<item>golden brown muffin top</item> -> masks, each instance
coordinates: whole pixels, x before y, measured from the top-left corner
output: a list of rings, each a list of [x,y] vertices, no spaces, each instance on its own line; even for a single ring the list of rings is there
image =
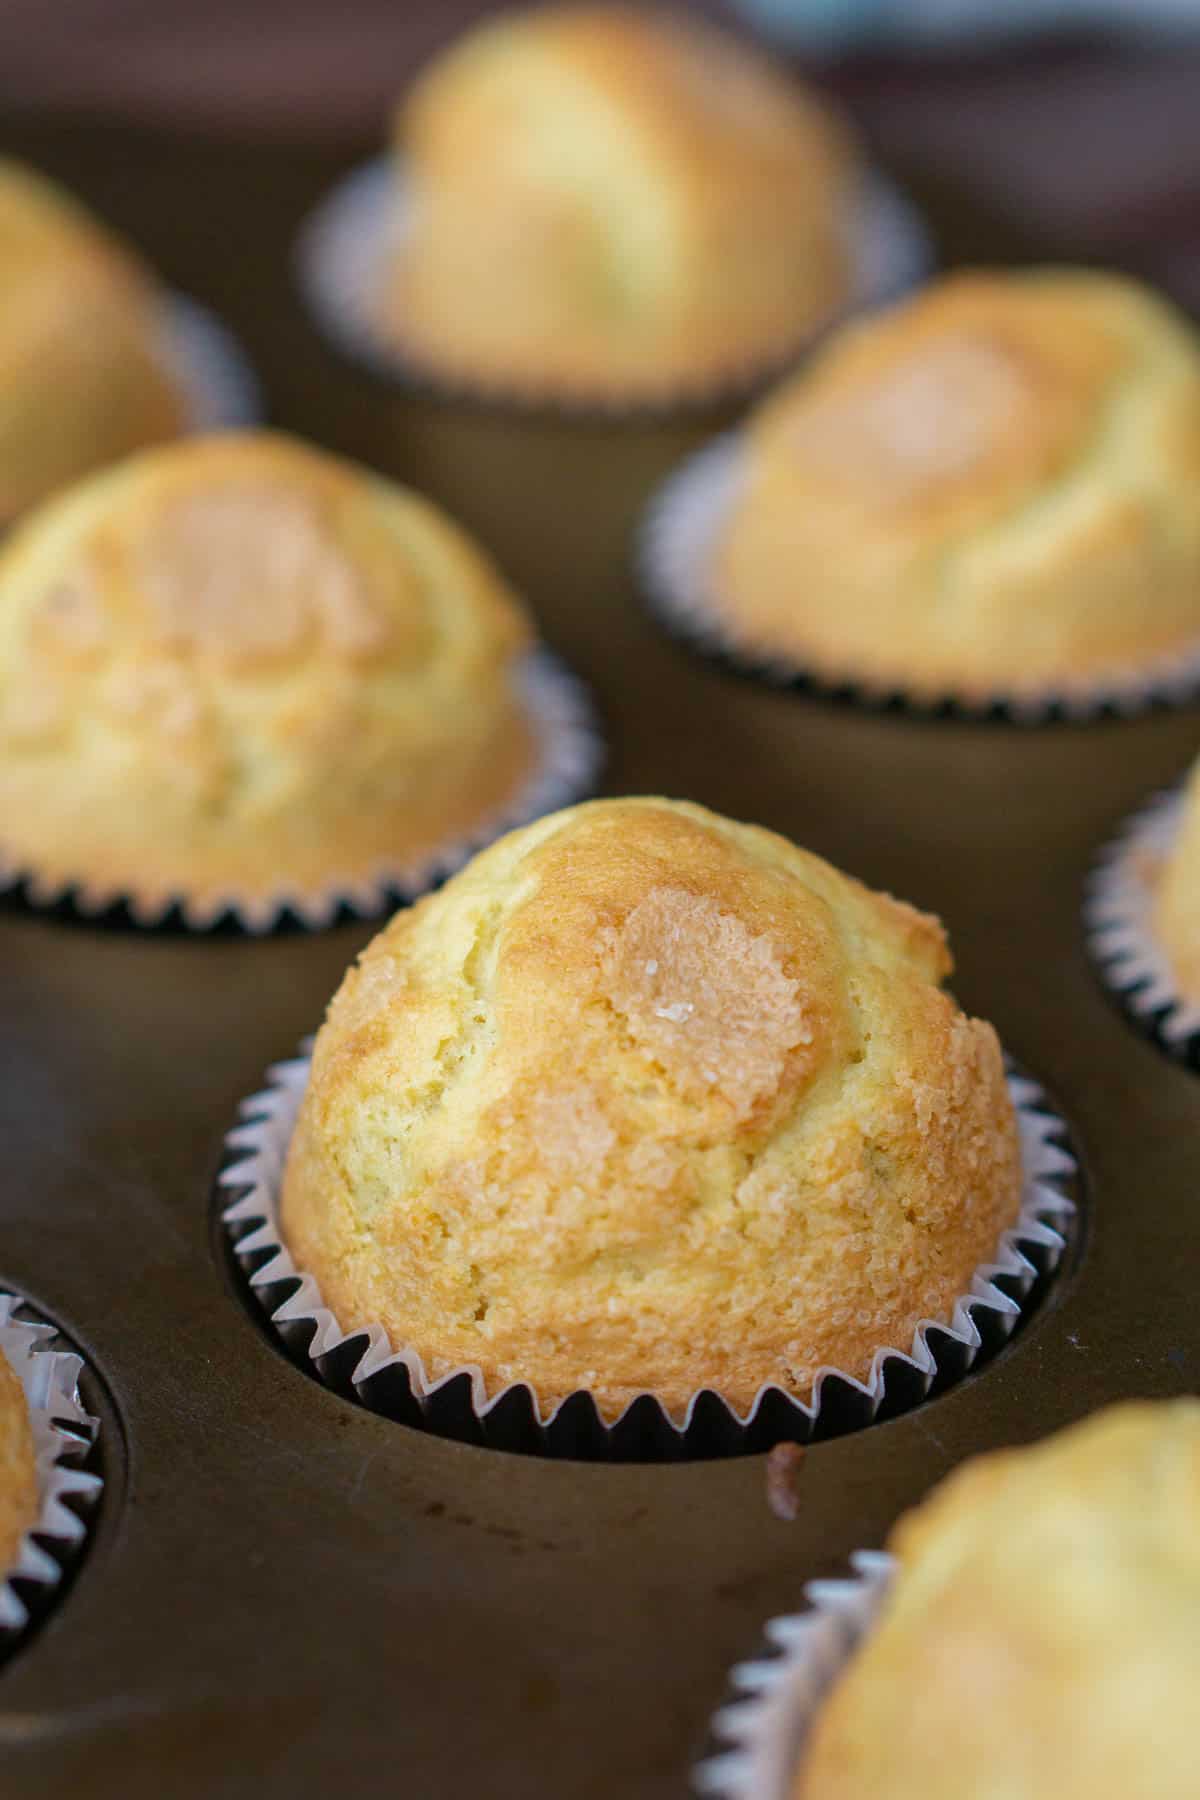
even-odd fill
[[[34,1447],[27,1403],[22,1385],[4,1353],[0,1349],[0,1581],[15,1562],[20,1541],[37,1516],[38,1497]]]
[[[222,875],[252,889],[314,879],[436,848],[497,804],[480,761],[488,731],[504,733],[518,708],[510,670],[531,635],[525,616],[494,568],[453,524],[419,496],[294,439],[262,431],[194,438],[128,461],[40,509],[3,548],[0,568],[0,839],[33,867],[61,866],[93,816],[104,821],[99,853],[119,845],[134,892],[159,853],[172,855],[181,888]],[[427,798],[446,816],[425,818]]]
[[[1053,270],[951,274],[888,311],[844,328],[761,408],[749,426],[744,485],[734,501],[712,579],[715,602],[739,638],[835,676],[895,682],[916,691],[1020,690],[1110,675],[1188,646],[1200,638],[1200,524],[1193,501],[1200,470],[1200,357],[1192,332],[1172,309],[1133,282],[1102,274]]]
[[[918,1317],[946,1311],[1017,1209],[1016,1138],[994,1033],[962,1016],[937,986],[950,963],[938,922],[859,884],[781,838],[678,801],[631,799],[581,805],[512,834],[378,936],[343,983],[320,1034],[284,1186],[283,1229],[299,1265],[312,1269],[342,1324],[384,1322],[396,1342],[416,1345],[434,1370],[477,1362],[492,1382],[527,1379],[546,1402],[588,1385],[611,1412],[648,1387],[676,1409],[705,1384],[746,1405],[766,1381],[807,1392],[822,1361],[864,1369],[878,1345],[909,1340]]]
[[[891,1542],[900,1563],[880,1617],[820,1714],[795,1787],[796,1800],[999,1800],[1184,1800],[1200,1791],[1200,1756],[1189,1709],[1200,1686],[1200,1401],[1116,1406],[1032,1448],[975,1458],[900,1522]]]

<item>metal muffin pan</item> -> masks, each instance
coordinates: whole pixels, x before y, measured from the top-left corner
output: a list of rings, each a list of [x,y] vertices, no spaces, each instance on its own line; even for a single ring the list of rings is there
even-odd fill
[[[731,1663],[755,1649],[765,1619],[798,1606],[806,1580],[843,1570],[851,1550],[880,1544],[896,1515],[967,1454],[1037,1437],[1123,1394],[1170,1395],[1200,1386],[1200,1078],[1140,1037],[1094,975],[1079,920],[1083,880],[1095,852],[1139,801],[1177,776],[1199,745],[1200,713],[1038,728],[906,719],[733,681],[661,637],[634,595],[629,541],[646,494],[724,418],[656,428],[571,425],[448,408],[380,389],[316,342],[289,285],[287,247],[310,201],[357,155],[212,145],[149,135],[31,127],[6,133],[6,147],[64,177],[147,248],[168,277],[231,320],[260,371],[274,420],[421,486],[477,532],[531,602],[549,640],[595,687],[611,738],[608,791],[664,791],[762,822],[945,918],[959,962],[953,986],[1062,1108],[1085,1164],[1086,1226],[1035,1317],[988,1365],[914,1412],[807,1449],[791,1523],[768,1509],[763,1455],[704,1462],[603,1464],[504,1454],[405,1428],[322,1388],[276,1348],[228,1256],[213,1194],[225,1131],[266,1068],[311,1028],[370,925],[251,939],[92,925],[0,902],[0,1275],[70,1334],[95,1372],[85,1399],[100,1419],[105,1498],[70,1590],[0,1675],[3,1794],[89,1800],[282,1800],[325,1795],[660,1800],[682,1795]],[[980,247],[978,213],[946,203],[935,216],[946,254]]]

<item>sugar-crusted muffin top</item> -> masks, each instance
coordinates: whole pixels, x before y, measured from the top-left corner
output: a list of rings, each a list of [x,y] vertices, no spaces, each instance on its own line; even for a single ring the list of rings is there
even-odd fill
[[[510,376],[593,391],[705,378],[790,347],[807,326],[839,304],[848,282],[846,226],[858,170],[846,133],[821,102],[739,41],[702,23],[626,6],[578,6],[511,14],[484,23],[433,61],[398,109],[397,134],[413,204],[397,269],[394,326],[437,359],[484,376]]]
[[[532,753],[510,674],[531,633],[522,612],[493,568],[451,523],[419,497],[296,441],[262,432],[192,439],[126,463],[42,509],[0,553],[0,836],[12,857],[86,877],[110,869],[130,891],[172,883],[189,892],[219,879],[250,891],[346,873],[444,841],[506,797]]]
[[[1034,1448],[995,1453],[971,1461],[902,1521],[892,1538],[899,1565],[881,1614],[822,1710],[794,1787],[797,1800],[957,1800],[965,1793],[1015,1800],[1118,1800],[1134,1794],[1181,1800],[1200,1791],[1200,1757],[1189,1709],[1200,1682],[1200,1401],[1116,1406]]]
[[[764,404],[750,425],[745,484],[721,541],[712,580],[714,602],[738,634],[819,668],[921,687],[969,691],[1061,683],[1168,652],[1200,637],[1200,528],[1191,496],[1200,467],[1200,352],[1180,317],[1132,281],[1076,271],[953,274],[877,317],[844,328],[812,362]]]
[[[546,1404],[587,1386],[610,1413],[647,1388],[676,1410],[705,1385],[746,1406],[766,1382],[807,1394],[822,1363],[865,1374],[877,1346],[909,1342],[919,1318],[945,1316],[1018,1208],[1017,1136],[994,1032],[963,1016],[938,986],[950,963],[938,922],[864,887],[781,838],[681,802],[637,798],[579,806],[510,835],[376,937],[341,987],[320,1033],[284,1184],[282,1227],[299,1266],[310,1268],[343,1326],[379,1322],[437,1371],[478,1363],[492,1387],[524,1378]]]

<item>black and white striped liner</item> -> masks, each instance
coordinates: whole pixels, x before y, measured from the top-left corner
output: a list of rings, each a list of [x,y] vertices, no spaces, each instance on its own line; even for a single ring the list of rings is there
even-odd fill
[[[22,1538],[15,1565],[0,1573],[0,1658],[8,1655],[52,1599],[53,1592],[82,1549],[88,1530],[87,1520],[99,1498],[102,1484],[100,1475],[81,1467],[100,1426],[84,1407],[77,1388],[83,1361],[77,1353],[53,1348],[56,1327],[38,1318],[18,1294],[0,1289],[0,1353],[6,1356],[21,1384],[29,1411],[36,1461],[39,1507],[36,1521]]]
[[[1155,936],[1152,919],[1154,902],[1153,877],[1169,852],[1179,829],[1185,800],[1184,789],[1176,787],[1159,794],[1124,823],[1116,837],[1102,851],[1086,886],[1084,920],[1090,952],[1104,981],[1134,1023],[1171,1056],[1200,1069],[1200,1004],[1180,994],[1169,958]]]
[[[279,1231],[278,1202],[286,1154],[309,1073],[304,1055],[270,1069],[267,1088],[243,1104],[244,1120],[226,1138],[229,1159],[218,1181],[232,1196],[221,1214],[251,1291],[294,1358],[329,1386],[375,1411],[405,1423],[492,1447],[549,1455],[624,1460],[698,1458],[765,1449],[782,1439],[800,1440],[856,1429],[920,1403],[934,1389],[960,1379],[981,1355],[995,1351],[1010,1335],[1038,1278],[1058,1266],[1076,1210],[1070,1190],[1076,1167],[1064,1126],[1036,1082],[1010,1069],[1008,1080],[1020,1130],[1023,1185],[1019,1221],[1002,1235],[993,1258],[979,1268],[948,1321],[922,1320],[908,1349],[880,1346],[865,1382],[829,1366],[819,1371],[810,1402],[766,1384],[742,1414],[711,1389],[695,1393],[677,1424],[650,1391],[636,1397],[615,1422],[607,1422],[585,1389],[546,1409],[527,1383],[515,1383],[489,1394],[482,1371],[472,1364],[432,1380],[417,1349],[393,1345],[381,1325],[346,1333],[323,1301],[316,1278],[295,1265]]]
[[[810,1607],[802,1613],[777,1617],[767,1624],[765,1654],[735,1667],[730,1678],[731,1696],[713,1718],[711,1732],[715,1747],[693,1771],[693,1788],[707,1800],[790,1800],[817,1714],[832,1685],[876,1620],[895,1565],[887,1553],[862,1551],[852,1555],[853,1578],[810,1582],[804,1591]]]

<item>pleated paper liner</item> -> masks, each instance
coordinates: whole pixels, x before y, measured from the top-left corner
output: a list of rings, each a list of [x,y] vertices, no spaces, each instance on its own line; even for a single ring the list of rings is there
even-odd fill
[[[434,1381],[414,1348],[393,1345],[381,1325],[346,1333],[323,1302],[316,1278],[295,1265],[279,1233],[278,1202],[287,1149],[308,1077],[307,1055],[270,1069],[267,1088],[243,1104],[244,1121],[229,1133],[219,1187],[233,1194],[222,1213],[235,1257],[276,1335],[298,1363],[337,1392],[401,1423],[493,1448],[562,1457],[623,1460],[703,1458],[763,1450],[782,1440],[805,1441],[851,1431],[910,1408],[963,1376],[976,1361],[1001,1347],[1062,1258],[1076,1212],[1071,1190],[1076,1168],[1065,1125],[1051,1109],[1039,1084],[1010,1069],[1008,1080],[1020,1127],[1023,1180],[1020,1215],[959,1299],[949,1321],[922,1321],[908,1351],[881,1345],[865,1382],[828,1366],[820,1371],[808,1403],[767,1384],[743,1415],[711,1389],[695,1393],[678,1425],[650,1391],[636,1397],[614,1423],[605,1421],[592,1395],[582,1390],[545,1409],[527,1383],[515,1383],[489,1394],[481,1369],[468,1365]]]
[[[1102,979],[1137,1028],[1174,1058],[1200,1070],[1200,1004],[1180,993],[1170,962],[1153,929],[1154,879],[1172,845],[1180,825],[1184,802],[1183,788],[1176,787],[1159,794],[1124,823],[1116,837],[1102,851],[1086,886],[1084,918],[1089,948]]]
[[[880,174],[868,175],[845,223],[852,264],[852,287],[848,301],[817,328],[770,352],[682,384],[676,377],[658,387],[571,388],[560,382],[533,383],[524,375],[508,379],[448,367],[393,336],[382,322],[381,296],[405,238],[412,200],[403,167],[394,157],[379,157],[349,173],[319,204],[301,231],[294,256],[300,287],[319,326],[336,347],[375,376],[448,399],[473,400],[520,410],[614,419],[645,417],[714,406],[734,399],[772,379],[849,314],[884,303],[918,283],[932,267],[932,250],[920,217],[902,193]]]
[[[241,348],[226,326],[209,310],[182,294],[167,294],[160,330],[158,359],[185,396],[188,430],[198,433],[247,427],[259,421],[263,409],[258,381]]]
[[[694,1789],[708,1800],[789,1800],[821,1705],[852,1654],[870,1630],[877,1617],[895,1565],[888,1553],[862,1551],[852,1555],[853,1578],[810,1582],[805,1590],[809,1611],[771,1619],[766,1628],[764,1654],[733,1669],[730,1679],[732,1694],[712,1720],[713,1749],[693,1772]]]
[[[182,893],[151,898],[83,880],[49,880],[0,849],[0,895],[10,893],[35,910],[50,910],[58,917],[149,929],[177,929],[206,933],[231,930],[259,935],[281,928],[323,929],[347,919],[376,917],[412,902],[461,867],[473,854],[504,833],[592,795],[604,761],[603,741],[587,689],[551,652],[541,649],[525,658],[516,676],[538,739],[539,760],[510,801],[483,817],[476,827],[414,861],[399,864],[383,859],[367,877],[352,880],[332,872],[328,884],[318,891],[298,891],[285,886],[269,896],[245,896],[234,891],[203,899]]]
[[[715,553],[746,478],[746,434],[735,431],[721,435],[689,459],[661,487],[643,514],[637,553],[640,586],[654,617],[672,637],[731,672],[769,685],[856,705],[867,710],[907,713],[916,717],[999,722],[1022,726],[1136,716],[1157,709],[1193,703],[1200,695],[1200,639],[1187,650],[1097,677],[1010,692],[998,689],[990,693],[918,692],[848,670],[842,675],[808,667],[738,638],[735,628],[716,602],[713,573]]]
[[[16,1293],[0,1289],[0,1346],[21,1383],[29,1410],[35,1450],[38,1493],[38,1517],[22,1539],[14,1566],[0,1572],[0,1661],[8,1657],[53,1604],[58,1589],[80,1555],[102,1487],[101,1475],[83,1466],[96,1437],[99,1422],[88,1414],[77,1389],[83,1359],[72,1351],[53,1347],[60,1341],[55,1327],[42,1319]]]

